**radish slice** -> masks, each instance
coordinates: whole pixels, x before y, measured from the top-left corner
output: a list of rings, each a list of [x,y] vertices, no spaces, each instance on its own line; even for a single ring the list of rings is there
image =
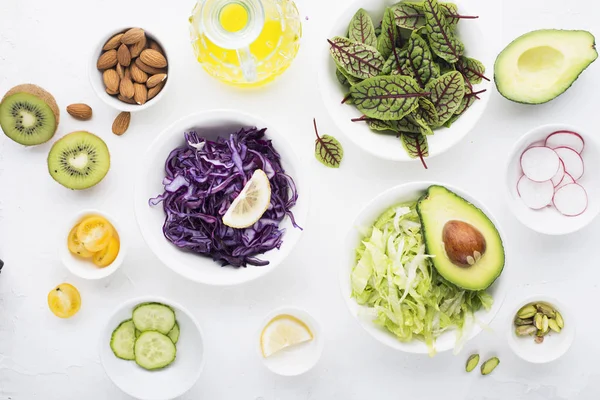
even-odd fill
[[[557,210],[563,215],[571,217],[578,216],[584,213],[588,205],[588,197],[586,191],[581,185],[575,183],[566,185],[556,191],[552,201]]]
[[[551,203],[554,193],[554,187],[551,181],[540,182],[536,182],[523,175],[519,180],[517,184],[517,191],[523,202],[529,208],[537,210],[545,207]]]
[[[520,162],[524,175],[536,182],[541,182],[548,181],[554,177],[558,171],[560,166],[560,161],[559,157],[555,151],[547,147],[538,146],[529,148],[522,153]]]
[[[584,171],[584,165],[582,157],[574,150],[568,147],[559,147],[553,150],[557,153],[564,165],[565,170],[576,182],[583,175]]]
[[[572,149],[580,154],[583,151],[585,143],[583,137],[575,132],[569,131],[557,131],[548,136],[545,142],[545,146],[550,148],[555,149],[559,147],[567,147]]]
[[[565,173],[563,178],[561,182],[556,186],[555,191],[555,192],[559,189],[569,184],[571,184],[575,183],[575,181],[572,177],[572,176],[567,173]]]
[[[565,171],[564,164],[561,159],[561,161],[559,166],[559,170],[556,174],[551,180],[555,188],[556,187],[562,182],[562,181],[565,175]]]

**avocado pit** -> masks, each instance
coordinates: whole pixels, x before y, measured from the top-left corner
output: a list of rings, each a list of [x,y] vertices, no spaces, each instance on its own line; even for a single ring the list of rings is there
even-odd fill
[[[462,221],[452,220],[445,223],[442,233],[442,238],[447,256],[454,265],[464,268],[470,267],[477,263],[484,254],[486,250],[486,240],[480,231],[470,224]]]

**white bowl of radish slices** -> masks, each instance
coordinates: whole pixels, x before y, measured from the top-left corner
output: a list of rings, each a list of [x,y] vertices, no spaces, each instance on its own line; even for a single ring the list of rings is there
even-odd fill
[[[540,233],[551,235],[562,235],[577,231],[590,223],[600,213],[600,147],[594,136],[579,128],[562,124],[552,124],[538,127],[524,135],[514,146],[507,167],[507,181],[510,207],[514,214],[523,224]]]

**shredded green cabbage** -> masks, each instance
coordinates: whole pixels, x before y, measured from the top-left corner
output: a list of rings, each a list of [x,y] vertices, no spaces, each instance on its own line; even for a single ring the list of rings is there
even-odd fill
[[[424,341],[428,347],[430,356],[435,355],[435,340],[444,332],[452,328],[458,329],[457,342],[454,350],[460,349],[465,342],[474,319],[474,313],[482,308],[489,310],[493,302],[491,295],[484,291],[474,292],[461,289],[450,283],[440,276],[432,265],[430,256],[425,253],[425,247],[421,232],[421,223],[416,210],[416,202],[393,206],[381,215],[366,235],[356,251],[356,264],[351,273],[352,296],[356,299],[357,303],[372,308],[376,316],[374,322],[394,334],[400,341],[407,342],[414,340]]]

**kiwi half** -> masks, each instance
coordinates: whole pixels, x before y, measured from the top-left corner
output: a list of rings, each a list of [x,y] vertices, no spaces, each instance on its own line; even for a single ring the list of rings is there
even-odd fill
[[[84,131],[79,131],[68,134],[56,142],[52,147],[48,156],[48,166],[50,175],[59,183],[67,188],[77,190],[86,189],[95,185],[101,181],[107,173],[110,167],[110,154],[108,148],[103,140],[94,134]]]
[[[28,146],[37,145],[48,141],[53,137],[57,129],[59,122],[60,111],[54,98],[49,92],[38,86],[31,84],[23,84],[15,87],[7,92],[0,103],[0,125],[6,136],[18,143]]]

